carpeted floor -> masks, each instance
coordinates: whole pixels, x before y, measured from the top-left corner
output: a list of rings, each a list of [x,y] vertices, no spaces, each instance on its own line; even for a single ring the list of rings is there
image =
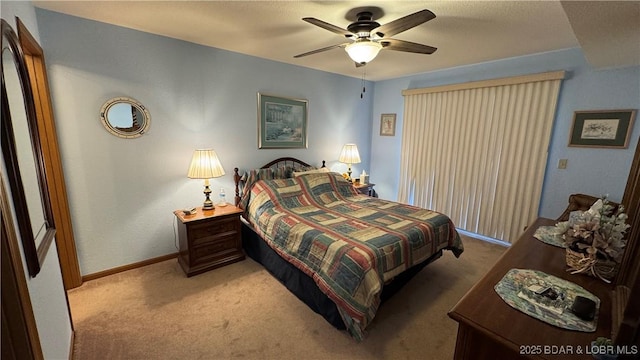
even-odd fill
[[[380,308],[364,341],[357,343],[344,331],[337,330],[290,293],[260,265],[250,259],[189,278],[185,276],[175,259],[91,281],[68,293],[75,331],[74,359],[387,359],[452,359],[458,323],[448,318],[447,313],[481,276],[487,272],[506,248],[463,236],[465,251],[458,260],[450,252],[424,269],[397,294]]]

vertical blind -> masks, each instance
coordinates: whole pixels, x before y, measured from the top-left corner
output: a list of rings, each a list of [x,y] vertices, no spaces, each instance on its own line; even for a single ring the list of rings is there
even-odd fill
[[[400,181],[398,199],[424,208],[436,210],[450,216],[457,228],[509,242],[516,240],[526,226],[537,217],[552,125],[561,81],[564,77],[564,71],[422,89],[403,90],[404,102]]]

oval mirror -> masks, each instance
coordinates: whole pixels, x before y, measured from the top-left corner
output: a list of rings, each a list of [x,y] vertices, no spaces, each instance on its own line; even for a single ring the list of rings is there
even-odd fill
[[[117,97],[109,100],[102,106],[100,113],[101,121],[107,130],[114,135],[123,138],[136,138],[147,132],[151,119],[150,114],[146,108],[140,103],[132,98],[124,97]]]

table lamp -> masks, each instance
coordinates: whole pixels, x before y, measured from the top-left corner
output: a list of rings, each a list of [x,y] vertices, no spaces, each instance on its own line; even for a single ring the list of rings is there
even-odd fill
[[[215,151],[211,149],[199,149],[194,151],[190,166],[188,172],[188,177],[194,179],[205,179],[204,187],[205,200],[203,204],[203,210],[210,210],[214,209],[213,203],[210,199],[210,195],[211,191],[209,187],[209,179],[219,177],[225,175],[224,170],[219,160]]]
[[[351,168],[352,164],[360,163],[361,161],[357,147],[355,144],[345,144],[342,149],[341,153],[338,160],[343,163],[348,164],[348,179],[346,180],[352,181],[351,174],[352,173]]]

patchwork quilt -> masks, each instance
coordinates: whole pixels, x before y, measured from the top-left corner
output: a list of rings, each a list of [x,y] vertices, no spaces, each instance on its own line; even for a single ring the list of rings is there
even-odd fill
[[[281,256],[311,277],[325,294],[335,302],[350,334],[359,341],[363,338],[364,330],[374,317],[380,302],[380,295],[384,283],[405,270],[425,260],[442,249],[449,249],[458,257],[463,251],[463,246],[452,222],[447,216],[436,212],[400,203],[387,201],[359,194],[339,173],[319,173],[284,179],[259,180],[251,188],[248,203],[247,218],[258,234]]]

